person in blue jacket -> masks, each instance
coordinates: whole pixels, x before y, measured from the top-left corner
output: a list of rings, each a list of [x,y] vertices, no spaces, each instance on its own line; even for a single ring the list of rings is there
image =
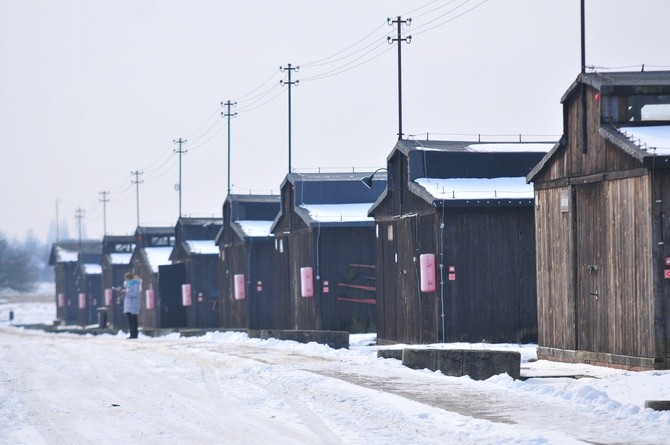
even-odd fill
[[[138,316],[140,308],[140,297],[142,281],[140,277],[136,274],[133,277],[133,274],[129,272],[124,275],[125,279],[124,284],[125,295],[124,300],[124,312],[127,316],[129,327],[129,339],[134,339],[138,338]]]

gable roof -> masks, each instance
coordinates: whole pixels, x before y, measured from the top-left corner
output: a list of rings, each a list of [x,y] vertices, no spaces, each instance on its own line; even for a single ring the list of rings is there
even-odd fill
[[[546,142],[482,142],[460,141],[428,141],[413,140],[409,141],[399,141],[395,148],[403,153],[408,159],[410,181],[420,178],[476,178],[525,177],[528,173],[554,145],[556,141]]]
[[[337,172],[333,173],[292,173],[288,174],[282,184],[282,190],[288,182],[294,187],[296,204],[343,204],[373,202],[385,187],[385,174],[380,172],[375,175],[379,182],[374,184],[372,188],[365,187],[361,182],[364,177],[370,176],[373,172]]]
[[[670,94],[670,71],[645,71],[633,72],[629,71],[625,72],[583,73],[578,75],[576,79],[570,86],[561,99],[561,102],[565,102],[569,97],[577,91],[580,84],[583,83],[592,87],[604,95],[634,95],[657,94]]]
[[[177,242],[183,243],[189,240],[214,240],[222,226],[222,218],[210,217],[194,218],[180,217],[175,227],[174,231],[177,237]]]
[[[174,235],[175,231],[174,232],[174,227],[168,226],[139,226],[136,228],[135,235],[145,236],[143,235]]]
[[[119,253],[121,253],[114,249],[118,245],[123,245],[134,246],[136,243],[136,239],[134,235],[104,235],[102,242],[102,247],[104,255],[109,255]]]
[[[532,193],[532,185],[526,191],[521,184],[532,169],[555,145],[554,141],[535,142],[479,141],[399,140],[387,158],[389,162],[398,152],[407,158],[409,183],[404,185],[410,191],[432,205],[439,201],[442,205],[475,206],[491,206],[528,205],[529,199],[526,192]],[[369,210],[371,215],[386,198],[388,193],[384,193]],[[450,190],[440,188],[449,186]],[[510,178],[518,178],[514,182]],[[505,182],[502,178],[508,178]]]
[[[637,160],[645,167],[649,169],[666,167],[670,166],[670,125],[664,125],[638,126],[622,127],[617,128],[611,125],[603,125],[599,130],[600,134],[606,139],[632,157]]]
[[[55,265],[56,263],[73,262],[78,262],[79,258],[79,253],[102,255],[102,243],[98,240],[82,240],[81,243],[77,240],[64,240],[53,244],[52,247],[49,260],[49,265]]]
[[[371,188],[366,187],[361,181],[364,177],[370,176],[373,172],[337,172],[335,173],[291,173],[286,176],[281,186],[282,190],[290,184],[293,188],[294,203],[283,203],[292,207],[293,212],[300,217],[308,227],[357,226],[369,226],[375,222],[367,216],[367,210],[375,201],[386,189],[386,174],[377,172]],[[281,209],[271,228],[272,232],[284,214]]]
[[[269,229],[279,212],[281,204],[281,197],[277,195],[230,194],[229,194],[224,202],[224,208],[230,205],[230,226],[239,239],[259,238],[269,238],[273,236]],[[223,227],[217,236],[215,241],[218,246],[224,233],[225,227]]]
[[[170,260],[170,256],[174,247],[146,247],[138,250],[139,254],[145,257],[146,263],[154,274],[159,272],[159,266],[168,265],[172,264]]]
[[[280,208],[281,198],[279,195],[262,195],[240,194],[231,194],[226,197],[224,205],[229,204],[231,209],[230,221],[247,220],[274,220]]]
[[[599,131],[600,135],[640,163],[641,167],[652,169],[670,167],[670,125],[649,125],[618,127],[608,124],[600,125]],[[554,156],[562,145],[558,144],[530,171],[526,178],[528,182],[532,182]]]

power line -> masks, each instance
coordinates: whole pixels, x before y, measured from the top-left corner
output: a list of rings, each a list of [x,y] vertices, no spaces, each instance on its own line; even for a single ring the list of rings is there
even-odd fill
[[[203,141],[198,144],[191,146],[190,149],[192,151],[205,145],[212,140],[219,134],[228,126],[224,123],[223,125],[218,128],[218,130],[207,139]]]
[[[425,12],[418,14],[414,14],[414,12],[418,11],[425,8],[431,4],[436,2],[438,0],[435,0],[424,6],[411,11],[404,14],[402,15],[408,15],[412,14],[414,19],[415,19],[434,12],[447,6],[458,1],[463,1],[461,0],[452,0],[444,4]]]
[[[338,56],[343,53],[354,47],[375,33],[385,25],[385,23],[383,23],[362,38],[350,45],[344,49],[333,54],[327,57],[308,63],[301,65],[305,68],[310,68],[310,67],[326,65],[349,57],[350,55],[339,58],[334,61],[330,62],[324,62]],[[362,49],[350,54],[352,55],[357,53],[361,51]],[[371,44],[363,48],[364,49],[371,45]]]
[[[268,83],[275,77],[276,77],[278,73],[277,71],[273,71],[273,74],[265,80],[258,86],[250,91],[240,96],[235,99],[235,102],[238,102],[250,95]]]
[[[482,5],[489,0],[484,0],[479,3],[468,9],[436,25],[418,32],[412,33],[415,35],[419,35],[432,30],[436,28],[444,25],[468,13]],[[466,2],[437,18],[440,18],[447,15],[467,3],[472,0],[467,0]],[[427,23],[421,26],[422,27],[426,26],[429,23]],[[435,19],[430,22],[431,24],[433,22],[438,19]],[[420,28],[418,26],[415,30]]]
[[[269,99],[256,106],[252,107],[249,108],[249,106],[245,107],[240,107],[238,110],[238,114],[246,113],[247,112],[252,111],[259,108],[272,101],[278,97],[286,93],[286,90],[282,89],[279,93],[273,96]]]
[[[365,60],[360,63],[345,69],[343,68],[360,59],[380,47],[387,43],[383,41],[378,43],[376,47],[354,60],[349,62],[341,67],[335,68],[331,70],[321,74],[308,77],[301,79],[305,82],[324,79],[326,78],[335,76],[354,69],[368,63],[384,54],[392,49],[392,46],[383,51]]]
[[[145,181],[151,181],[155,179],[164,175],[165,171],[161,171],[165,165],[166,165],[171,162],[174,162],[174,157],[171,156],[165,160],[160,166],[154,169],[154,170],[147,174],[147,177],[145,177]],[[172,165],[167,168],[172,168]],[[171,153],[171,155],[173,154],[175,153]]]
[[[205,122],[205,123],[192,133],[186,136],[187,138],[192,140],[195,139],[200,138],[203,136],[201,135],[195,136],[198,132],[204,128],[210,121],[218,115],[218,109],[217,109],[210,116]],[[206,131],[205,134],[207,133]]]
[[[414,9],[410,11],[404,12],[406,13],[401,14],[401,16],[406,16],[412,14],[416,13],[415,12],[425,8],[438,1],[439,0],[433,0],[428,3],[424,5]],[[420,14],[418,15],[422,15],[424,14]],[[415,17],[417,16],[416,14]],[[455,1],[457,0],[453,0]]]

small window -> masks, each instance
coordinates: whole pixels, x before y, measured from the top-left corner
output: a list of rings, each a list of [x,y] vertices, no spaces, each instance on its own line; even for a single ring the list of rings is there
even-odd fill
[[[175,237],[166,235],[167,236],[156,236],[151,238],[151,246],[174,246],[175,242]]]
[[[387,228],[387,237],[388,241],[392,241],[393,239],[394,234],[393,233],[393,225],[389,225]]]
[[[628,96],[623,95],[619,96],[604,96],[600,99],[601,103],[601,112],[602,120],[606,122],[641,122],[670,121],[670,95],[632,95]]]

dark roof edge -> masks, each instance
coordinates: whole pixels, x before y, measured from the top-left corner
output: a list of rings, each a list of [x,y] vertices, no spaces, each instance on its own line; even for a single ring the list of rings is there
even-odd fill
[[[566,138],[562,137],[528,174],[526,177],[526,182],[528,183],[532,182],[534,178],[544,167],[547,163],[561,147],[563,147],[565,143],[565,139]]]

